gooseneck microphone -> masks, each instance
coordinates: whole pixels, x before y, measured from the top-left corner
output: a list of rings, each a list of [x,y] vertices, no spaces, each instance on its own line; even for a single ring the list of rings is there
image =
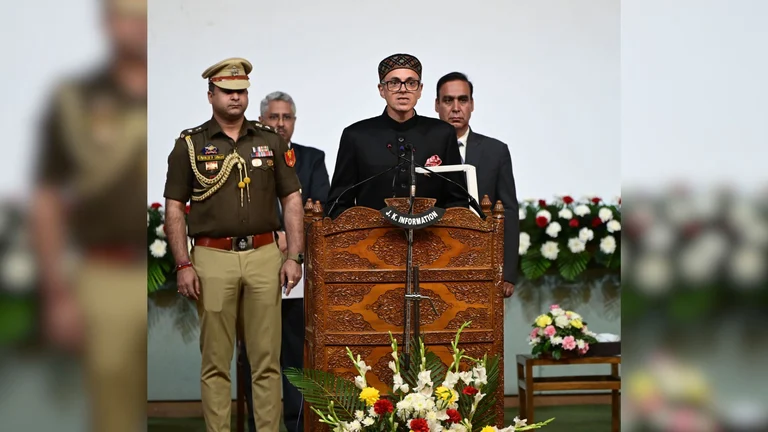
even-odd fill
[[[433,171],[428,168],[417,163],[413,159],[416,150],[411,144],[407,144],[404,146],[400,146],[401,153],[405,151],[408,146],[411,150],[411,158],[409,159],[392,151],[391,153],[402,160],[401,164],[405,163],[409,163],[412,171],[411,185],[412,195],[415,195],[415,168],[418,167],[423,169],[429,173],[432,174],[457,186],[466,194],[472,207],[476,210],[481,219],[486,219],[487,217],[483,211],[482,208],[473,196],[468,191],[464,186],[457,182],[438,173]],[[391,150],[391,143],[386,146]]]

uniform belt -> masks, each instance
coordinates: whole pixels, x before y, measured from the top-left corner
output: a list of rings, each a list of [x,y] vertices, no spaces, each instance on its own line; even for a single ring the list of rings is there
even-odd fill
[[[130,246],[93,246],[87,248],[85,251],[85,256],[92,259],[99,259],[120,262],[137,262],[146,256],[142,254],[142,249]]]
[[[229,251],[242,251],[254,249],[273,243],[275,240],[275,234],[271,232],[250,236],[217,238],[207,237],[196,237],[194,243],[197,246],[207,247],[212,248]]]

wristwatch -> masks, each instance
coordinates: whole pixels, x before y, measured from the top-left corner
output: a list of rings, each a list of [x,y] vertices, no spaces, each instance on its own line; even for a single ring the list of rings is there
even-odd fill
[[[289,254],[287,258],[296,261],[298,264],[302,265],[304,262],[304,255],[303,253],[299,253],[297,254]]]

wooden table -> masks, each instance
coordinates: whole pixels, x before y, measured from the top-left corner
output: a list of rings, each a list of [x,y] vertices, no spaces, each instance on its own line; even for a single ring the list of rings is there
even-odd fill
[[[621,362],[621,356],[603,357],[582,357],[557,360],[547,359],[535,359],[529,354],[520,354],[516,356],[517,361],[518,393],[520,412],[520,417],[527,419],[529,424],[534,423],[534,392],[539,391],[596,390],[611,390],[612,410],[612,432],[618,432],[620,428],[620,398],[621,378],[619,372],[619,366]],[[605,375],[537,377],[533,377],[533,366],[587,365],[587,364],[611,364],[611,375]]]

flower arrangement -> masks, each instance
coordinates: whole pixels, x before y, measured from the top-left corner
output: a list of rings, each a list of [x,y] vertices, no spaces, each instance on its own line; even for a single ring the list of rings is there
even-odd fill
[[[527,200],[522,203],[519,210],[520,228],[519,251],[520,259],[520,269],[527,279],[533,280],[543,276],[555,263],[560,275],[568,280],[573,280],[593,264],[614,270],[620,269],[621,198],[617,197],[617,204],[607,204],[599,197],[588,197],[578,202],[568,195],[558,197],[554,203],[548,203],[544,200]]]
[[[590,348],[590,344],[598,343],[595,333],[588,330],[587,324],[578,313],[566,311],[556,304],[552,304],[548,312],[537,317],[532,325],[533,329],[528,337],[529,344],[533,346],[532,355],[536,358],[543,356],[549,356],[556,360],[561,359],[565,355],[573,356],[586,354]]]
[[[167,282],[175,267],[175,260],[168,246],[164,223],[165,221],[165,213],[160,203],[153,203],[148,208],[147,218],[148,250],[148,295],[162,288]],[[191,248],[191,242],[188,238],[188,248]],[[189,210],[189,206],[187,206],[187,214]]]
[[[458,346],[461,331],[471,323],[465,323],[457,332],[452,344],[453,362],[447,369],[440,359],[426,348],[421,338],[414,345],[413,359],[406,369],[395,339],[390,335],[393,361],[388,364],[394,374],[390,395],[381,395],[378,389],[368,386],[366,375],[371,369],[359,356],[355,357],[349,347],[346,352],[358,372],[353,381],[322,371],[291,369],[285,371],[286,378],[302,393],[321,423],[328,424],[333,432],[369,431],[384,432],[420,432],[443,431],[480,432],[506,432],[530,430],[540,428],[555,419],[526,426],[526,421],[515,418],[515,424],[502,429],[490,425],[495,419],[493,394],[498,387],[498,357],[475,359],[468,357]],[[469,361],[470,369],[462,371],[459,364],[463,360]]]

